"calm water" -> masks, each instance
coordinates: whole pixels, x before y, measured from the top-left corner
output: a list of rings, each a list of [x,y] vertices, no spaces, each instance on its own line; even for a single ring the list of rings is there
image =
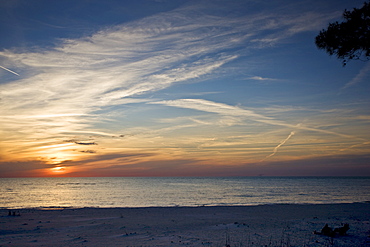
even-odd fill
[[[0,208],[50,207],[129,207],[172,206],[229,205],[249,205],[287,203],[309,203],[313,204],[330,203],[344,203],[370,201],[370,177],[345,177],[233,177],[229,178],[0,178]]]

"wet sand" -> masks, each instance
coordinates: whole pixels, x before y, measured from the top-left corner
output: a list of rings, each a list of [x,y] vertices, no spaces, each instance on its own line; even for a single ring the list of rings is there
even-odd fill
[[[0,246],[227,246],[331,246],[370,246],[370,203],[355,203],[351,204],[305,205],[271,205],[249,206],[203,207],[135,208],[87,208],[11,209],[9,215],[9,209],[0,209]],[[348,223],[350,227],[346,236],[335,236],[334,238],[313,234],[313,230],[320,231],[326,223],[331,227],[340,227],[342,223]]]

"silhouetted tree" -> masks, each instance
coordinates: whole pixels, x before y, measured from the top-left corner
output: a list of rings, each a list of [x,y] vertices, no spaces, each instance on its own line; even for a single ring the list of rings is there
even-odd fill
[[[343,14],[344,21],[341,23],[336,22],[330,23],[327,29],[323,29],[315,39],[316,46],[320,49],[323,49],[331,55],[336,55],[338,59],[343,59],[343,66],[345,66],[348,60],[355,59],[355,60],[370,59],[370,2],[365,2],[362,8],[359,9],[355,8],[351,11],[345,10]]]

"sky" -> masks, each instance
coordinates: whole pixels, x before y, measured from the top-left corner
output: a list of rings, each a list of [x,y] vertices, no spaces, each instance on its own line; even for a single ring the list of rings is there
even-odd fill
[[[315,46],[314,37],[331,22],[341,21],[343,11],[361,7],[364,0],[278,0],[274,1],[238,0],[140,0],[130,1],[108,0],[68,0],[60,1],[38,0],[1,0],[0,8],[0,177],[21,177],[168,176],[370,176],[370,61],[350,61],[344,68],[341,61]]]

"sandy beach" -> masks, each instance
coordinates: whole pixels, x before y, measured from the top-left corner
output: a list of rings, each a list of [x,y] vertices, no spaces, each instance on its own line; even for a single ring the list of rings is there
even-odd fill
[[[282,205],[239,206],[225,207],[181,207],[159,208],[65,208],[31,209],[0,209],[0,246],[228,246],[370,246],[370,203],[352,203],[354,204]],[[313,230],[320,231],[326,223],[331,227],[340,227],[342,223],[348,223],[350,227],[346,236],[337,235],[333,237],[313,234]]]

